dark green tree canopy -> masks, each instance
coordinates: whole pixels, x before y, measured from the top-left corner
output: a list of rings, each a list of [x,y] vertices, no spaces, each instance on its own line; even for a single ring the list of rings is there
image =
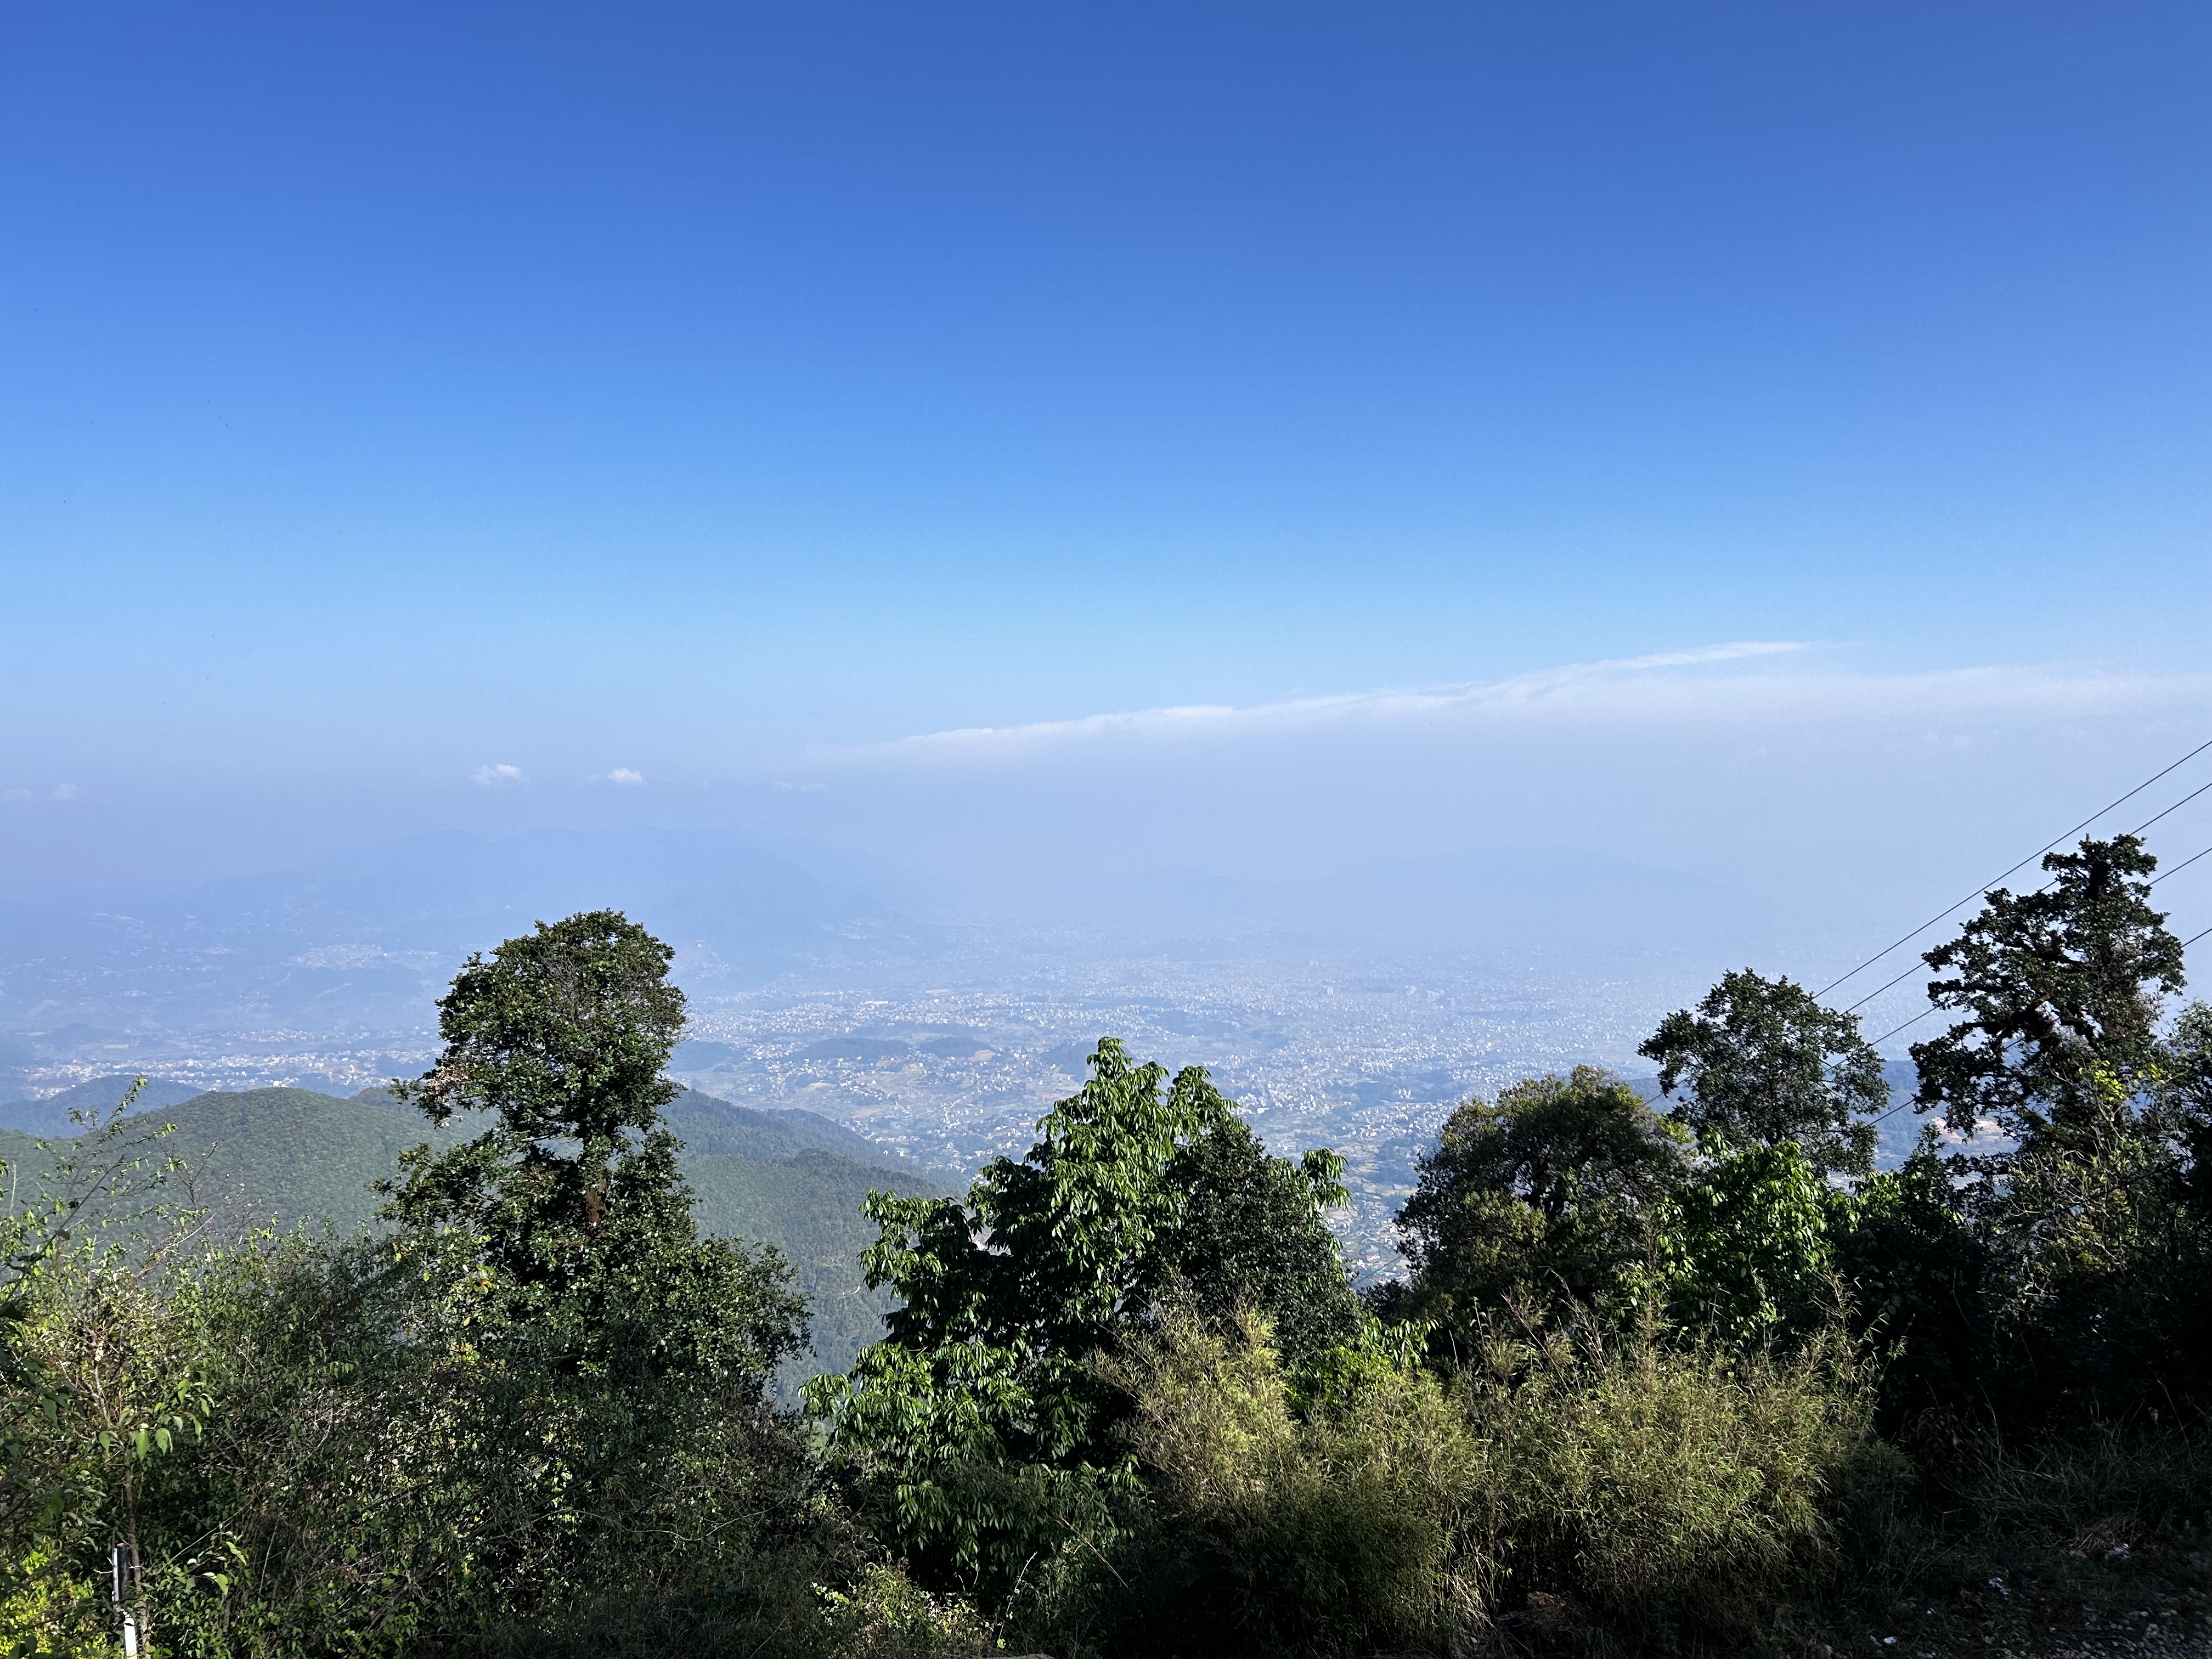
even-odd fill
[[[1863,1175],[1871,1170],[1875,1133],[1869,1118],[1885,1108],[1888,1096],[1879,1056],[1861,1036],[1856,1016],[1829,1010],[1787,977],[1771,981],[1746,969],[1727,974],[1695,1009],[1668,1014],[1638,1053],[1660,1063],[1661,1090],[1670,1097],[1686,1081],[1686,1097],[1672,1113],[1707,1147],[1797,1144],[1816,1170]]]
[[[2191,1207],[2198,1215],[2212,1220],[2212,1005],[2196,1000],[2183,1011],[2166,1043],[2166,1056],[2151,1108],[2154,1124],[2177,1164]]]
[[[1309,1152],[1300,1163],[1268,1155],[1247,1123],[1231,1115],[1181,1147],[1166,1172],[1167,1185],[1182,1195],[1183,1209],[1178,1225],[1160,1242],[1146,1267],[1144,1289],[1156,1300],[1185,1299],[1216,1329],[1227,1329],[1243,1309],[1267,1316],[1281,1358],[1294,1370],[1305,1369],[1358,1333],[1358,1314],[1337,1243],[1322,1218],[1323,1211],[1346,1203],[1342,1160],[1329,1152]]]
[[[438,1006],[445,1051],[434,1070],[400,1091],[441,1124],[459,1109],[497,1111],[503,1129],[531,1141],[603,1139],[652,1127],[677,1090],[660,1075],[684,1024],[684,998],[665,977],[674,954],[671,948],[616,911],[582,912],[499,945],[489,959],[471,954]]]
[[[1413,1276],[1393,1310],[1456,1328],[1517,1301],[1556,1310],[1602,1300],[1627,1265],[1649,1255],[1653,1206],[1683,1178],[1686,1165],[1679,1133],[1656,1115],[1636,1091],[1608,1071],[1585,1065],[1569,1074],[1527,1079],[1502,1091],[1494,1103],[1475,1098],[1454,1110],[1434,1151],[1422,1159],[1418,1187],[1397,1216]]]
[[[1926,988],[1935,1006],[1964,1016],[1940,1036],[1911,1047],[1920,1079],[1916,1104],[1923,1111],[1940,1109],[1954,1132],[1970,1134],[1978,1121],[1990,1120],[2025,1146],[2043,1138],[2084,1150],[2106,1146],[2130,1133],[2138,1097],[2154,1084],[2159,1054],[2158,1025],[2166,998],[2185,984],[2182,946],[2148,902],[2148,878],[2157,864],[2136,836],[2082,841],[2076,852],[2046,855],[2042,865],[2052,879],[2024,896],[1995,889],[1955,939],[1924,954],[1937,975]]]
[[[430,1073],[395,1090],[441,1124],[464,1112],[490,1115],[480,1134],[441,1153],[424,1146],[404,1155],[385,1212],[421,1236],[457,1235],[488,1270],[495,1292],[487,1304],[488,1332],[509,1348],[536,1347],[560,1364],[672,1374],[702,1370],[757,1376],[805,1343],[804,1318],[780,1256],[696,1236],[690,1192],[677,1165],[681,1146],[659,1115],[676,1090],[660,1073],[684,1024],[684,994],[665,981],[672,950],[617,912],[574,915],[469,959],[439,1006],[445,1050]]]
[[[889,1316],[890,1340],[922,1351],[951,1340],[1029,1341],[1050,1350],[1082,1354],[1098,1346],[1142,1280],[1153,1247],[1182,1218],[1185,1194],[1166,1178],[1179,1148],[1234,1116],[1201,1067],[1186,1068],[1170,1081],[1163,1066],[1133,1063],[1118,1041],[1103,1039],[1090,1062],[1092,1076],[1079,1093],[1058,1103],[1038,1127],[1040,1138],[1023,1160],[996,1158],[977,1176],[966,1200],[872,1198],[869,1210],[882,1232],[866,1258],[872,1282],[895,1291],[903,1304]]]

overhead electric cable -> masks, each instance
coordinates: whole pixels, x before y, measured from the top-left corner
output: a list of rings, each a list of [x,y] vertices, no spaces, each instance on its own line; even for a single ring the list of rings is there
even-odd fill
[[[1908,969],[1879,988],[1850,1006],[1844,1012],[1855,1012],[1869,1002],[1920,971],[1924,963],[1916,963],[1914,966]]]
[[[2166,878],[2211,854],[2212,848],[2208,848],[2173,866],[2152,879],[2148,885],[2154,886]]]
[[[1844,1012],[1855,1012],[1918,971],[1917,964],[1894,977],[1875,991],[1868,994],[1846,1008]],[[2212,791],[2212,783],[2208,783],[2163,811],[2130,834],[2140,834],[2142,830],[2208,791]],[[2150,881],[2147,885],[2154,885],[2169,875],[2174,873],[2212,853],[2212,848],[2209,848],[2172,866]],[[2034,890],[2040,891],[2043,888],[2039,887]],[[2042,885],[2048,886],[2048,881]]]
[[[2070,836],[2212,747],[2212,739],[2208,739],[2176,761],[2076,824],[2045,846],[1902,936],[1815,993],[1815,997],[1822,997],[2000,883],[2068,840]]]
[[[2138,835],[2157,822],[2212,788],[2212,783],[2208,783],[2195,790],[2136,827],[2130,834]]]

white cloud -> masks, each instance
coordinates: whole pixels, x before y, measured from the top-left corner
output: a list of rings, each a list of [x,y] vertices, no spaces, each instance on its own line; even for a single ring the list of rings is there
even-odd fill
[[[524,783],[527,780],[519,768],[508,763],[494,763],[480,767],[471,775],[473,781],[479,786],[490,787]]]
[[[0,801],[10,803],[27,803],[37,801],[69,802],[76,799],[82,793],[78,785],[63,781],[45,791],[25,787],[12,787],[0,791]]]
[[[647,781],[641,772],[627,768],[616,768],[606,775],[607,781],[618,785],[628,786],[641,786]]]
[[[1352,726],[1407,727],[1565,720],[1620,725],[1700,725],[1905,715],[2072,717],[2160,706],[2212,705],[2212,676],[2118,674],[2054,667],[1979,668],[1890,674],[1844,671],[1808,659],[1802,667],[1778,660],[1812,650],[1803,642],[1745,641],[1628,659],[1568,665],[1495,680],[1298,697],[1260,704],[1171,706],[1014,726],[945,731],[828,752],[828,762],[935,763],[1042,756],[1089,744],[1214,739]]]

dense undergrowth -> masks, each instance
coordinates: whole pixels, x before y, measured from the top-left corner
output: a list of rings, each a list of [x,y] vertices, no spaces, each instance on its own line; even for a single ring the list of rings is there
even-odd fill
[[[432,1120],[493,1126],[404,1158],[375,1238],[211,1235],[150,1143],[112,1123],[64,1160],[48,1202],[10,1218],[0,1374],[0,1633],[19,1654],[115,1654],[114,1550],[128,1547],[122,1603],[154,1651],[222,1659],[299,1655],[1121,1656],[1825,1653],[1893,1641],[1900,1652],[2049,1651],[2054,1642],[2202,1636],[2212,1511],[2212,1009],[2170,1008],[2180,951],[2146,901],[2150,860],[2128,837],[2055,857],[2037,894],[2002,893],[1930,960],[1949,1029],[1916,1048],[1922,1109],[1948,1126],[1899,1170],[1875,1170],[1869,1122],[1892,1105],[1856,1024],[1788,982],[1735,973],[1653,1035],[1666,1109],[1595,1067],[1529,1081],[1453,1113],[1401,1217],[1411,1275],[1355,1298],[1326,1222],[1343,1170],[1329,1153],[1272,1157],[1201,1073],[1138,1065],[1109,1040],[1024,1159],[995,1161],[961,1198],[872,1197],[871,1280],[896,1301],[884,1339],[783,1411],[770,1378],[805,1340],[805,1312],[780,1258],[697,1235],[659,1108],[683,1009],[659,944],[611,913],[572,917],[469,963],[441,1007],[446,1055],[409,1093]]]

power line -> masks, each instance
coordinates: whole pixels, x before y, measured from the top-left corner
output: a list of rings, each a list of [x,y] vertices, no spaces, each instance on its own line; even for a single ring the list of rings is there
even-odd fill
[[[1911,977],[1920,970],[1917,964],[1897,975],[1874,992],[1868,994],[1847,1007],[1844,1012],[1847,1013],[1855,1012],[1905,980]],[[2212,791],[2212,783],[2208,783],[2147,821],[2130,834],[2140,834],[2142,830],[2184,805],[2209,791]],[[2161,874],[2153,878],[2147,885],[2154,886],[2160,881],[2165,880],[2166,876],[2174,873],[2212,853],[2212,848],[2209,848],[2172,866]],[[2050,883],[2046,881],[2037,888],[2034,891],[2041,891],[2045,888],[2049,886]]]
[[[2153,878],[2148,884],[2154,886],[2175,873],[2211,854],[2212,848],[2208,848],[2173,866]]]
[[[2212,747],[2212,739],[2208,739],[2176,761],[2054,839],[2051,842],[1949,906],[1814,994],[1817,997],[1822,997],[1972,901],[2068,840],[2070,836]],[[2194,794],[2184,799],[2194,799]]]
[[[1881,987],[1844,1010],[1846,1013],[1854,1012],[1901,982],[1920,972],[1924,964],[1917,963]]]
[[[2143,823],[2130,833],[2138,835],[2157,822],[2212,788],[2212,783],[2208,783],[2184,797]]]
[[[1869,1046],[1876,1046],[1938,1011],[1938,1005],[1932,1005],[1889,1030],[1871,1040]]]
[[[1870,1040],[1870,1046],[1876,1046],[1921,1020],[1939,1011],[1937,1005],[1932,1005],[1897,1026]],[[2185,949],[2212,933],[2212,927],[2209,927],[2182,941],[2181,948]],[[2205,856],[2201,853],[2198,857]]]

